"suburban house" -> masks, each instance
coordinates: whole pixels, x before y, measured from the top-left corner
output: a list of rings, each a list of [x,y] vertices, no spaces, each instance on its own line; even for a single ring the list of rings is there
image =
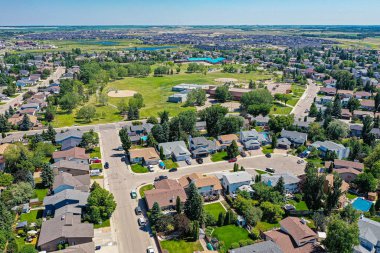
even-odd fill
[[[277,141],[277,146],[275,147],[282,149],[288,149],[290,148],[292,143],[291,142],[291,141],[286,138],[279,138]]]
[[[61,160],[51,165],[56,176],[59,172],[65,172],[69,173],[74,176],[83,175],[88,175],[89,173],[89,165],[74,161],[65,160]]]
[[[370,100],[366,99],[367,100],[362,99],[364,100],[360,100],[360,108],[364,110],[371,111],[373,111],[375,107],[375,102],[374,100]]]
[[[52,190],[54,194],[56,194],[62,191],[69,189],[73,189],[88,192],[90,188],[90,177],[88,174],[76,176],[73,176],[72,174],[65,172],[61,172],[57,175],[55,175]]]
[[[347,109],[342,109],[341,112],[341,118],[344,119],[350,120],[352,116],[352,113]]]
[[[49,252],[57,250],[59,244],[67,244],[70,246],[92,243],[92,239],[94,236],[93,224],[89,223],[81,223],[81,217],[76,215],[70,214],[65,214],[65,215],[56,217],[45,221],[42,224],[37,247],[42,251],[46,251]],[[72,252],[78,252],[77,250]]]
[[[332,87],[321,87],[319,91],[320,94],[322,94],[330,96],[335,96],[336,92],[337,92],[336,88]]]
[[[20,125],[22,123],[24,116],[25,115],[29,118],[32,127],[33,126],[37,126],[38,124],[38,120],[36,116],[32,115],[25,114],[15,114],[11,116],[13,117],[8,118],[8,123],[11,123],[9,124],[17,126]]]
[[[197,131],[203,131],[207,130],[207,126],[206,121],[198,121],[200,122],[196,122],[195,127]]]
[[[283,173],[285,174],[278,174],[272,175],[266,174],[262,175],[262,182],[271,187],[272,187],[276,186],[278,182],[281,177],[283,178],[285,191],[288,193],[297,193],[299,190],[299,184],[301,180],[297,177],[294,175],[287,173]]]
[[[244,145],[245,149],[250,150],[258,149],[263,145],[267,144],[267,141],[262,134],[259,133],[254,129],[247,131],[241,131],[240,134],[240,142]]]
[[[323,190],[326,195],[329,191],[329,190],[333,188],[334,184],[334,174],[327,174],[325,180],[323,187]],[[346,193],[347,192],[349,188],[349,184],[344,181],[342,181],[342,185],[341,185],[340,189],[342,193]],[[339,198],[338,203],[338,208],[339,208],[343,207],[346,202],[346,198],[345,195],[343,195]]]
[[[371,93],[370,92],[362,91],[358,91],[356,92],[355,92],[354,96],[356,97],[354,98],[361,99],[369,99],[371,97]]]
[[[305,144],[307,140],[307,134],[305,133],[300,132],[296,131],[288,131],[284,129],[282,129],[281,134],[281,138],[285,138],[287,139],[296,147],[300,146]]]
[[[233,141],[235,141],[239,148],[240,151],[242,148],[241,144],[239,142],[239,137],[235,134],[226,134],[228,135],[224,135],[218,136],[219,145],[221,150],[223,150],[225,149],[232,144]]]
[[[325,156],[328,151],[335,152],[340,160],[348,157],[349,156],[350,148],[348,147],[346,147],[341,144],[336,143],[331,141],[317,141],[312,144],[311,143],[311,147],[314,147],[321,151],[322,154],[320,155]]]
[[[70,246],[62,250],[51,252],[52,253],[89,253],[94,253],[95,249],[95,245],[94,242],[88,242],[90,243],[86,243],[77,245]]]
[[[191,154],[187,148],[185,142],[183,141],[173,141],[175,142],[160,143],[158,146],[158,150],[162,150],[160,149],[162,148],[164,156],[168,159],[173,158],[173,160],[178,161],[183,161],[190,158]]]
[[[337,93],[340,97],[341,99],[345,98],[349,98],[353,97],[353,91],[349,90],[338,90]]]
[[[210,154],[214,154],[217,150],[217,146],[215,141],[209,140],[204,137],[194,137],[194,138],[190,136],[189,139],[189,145],[193,158],[206,157]]]
[[[233,249],[228,252],[232,253],[282,253],[284,252],[280,249],[278,245],[271,241],[263,241],[251,245],[245,246],[239,248]]]
[[[380,128],[371,128],[373,129],[369,132],[374,135],[376,139],[380,139]]]
[[[359,171],[363,171],[364,169],[364,165],[363,163],[348,161],[344,160],[334,159],[334,168],[337,169],[347,168],[351,168],[355,169]]]
[[[358,222],[359,232],[359,236],[360,244],[354,247],[354,253],[369,253],[376,252],[376,253],[380,252],[380,223],[364,217],[361,217]]]
[[[168,98],[168,102],[177,103],[183,103],[187,101],[187,96],[188,96],[187,92],[183,92],[181,93],[177,93],[169,96]]]
[[[74,161],[77,162],[85,164],[88,164],[88,161],[90,157],[89,155],[85,153],[85,149],[83,148],[75,147],[70,149],[62,151],[58,151],[54,152],[52,156],[54,160],[54,162],[58,162],[62,160]]]
[[[184,176],[178,179],[179,184],[186,190],[191,183],[194,183],[197,188],[198,188],[198,192],[204,197],[215,196],[219,196],[221,193],[222,187],[217,177],[212,175],[203,175],[196,173],[192,173],[192,174]]]
[[[20,109],[22,110],[31,109],[39,110],[40,109],[40,105],[37,103],[29,103],[21,105]]]
[[[72,139],[73,140],[77,140],[78,144],[79,144],[82,139],[83,133],[85,132],[78,130],[71,130],[61,133],[57,133],[55,137],[55,142],[58,144],[62,144],[64,141]]]
[[[362,173],[364,169],[364,165],[363,163],[348,161],[343,160],[335,159],[333,163],[334,172],[337,172],[342,179],[346,182],[349,183],[353,181],[358,175]],[[329,169],[331,162],[325,162],[325,167]]]
[[[159,162],[160,158],[158,154],[154,148],[153,147],[149,147],[147,148],[139,149],[135,149],[129,150],[129,159],[131,164],[140,163],[138,164],[149,165],[157,165]]]
[[[70,189],[66,189],[56,194],[49,196],[45,197],[43,201],[45,208],[44,214],[47,216],[53,216],[57,217],[69,213],[80,216],[82,213],[82,209],[86,206],[88,197],[89,197],[89,193],[78,190]]]
[[[266,240],[270,240],[277,244],[281,250],[285,253],[302,252],[308,253],[315,252],[318,246],[315,245],[317,238],[317,234],[307,226],[306,221],[302,219],[295,217],[288,217],[280,221],[281,226],[280,230],[272,230],[264,233]]]
[[[253,182],[252,180],[252,176],[248,173],[244,171],[238,171],[240,172],[236,172],[224,173],[221,180],[222,182],[223,187],[226,193],[235,193],[241,186],[246,185],[250,186]]]
[[[259,116],[253,117],[251,114],[249,118],[249,119],[251,123],[255,122],[256,126],[260,126],[263,127],[268,126],[269,120],[270,118],[267,116],[257,115]]]
[[[359,137],[359,139],[362,135],[362,131],[363,127],[362,125],[354,124],[352,125],[350,125],[350,136],[355,137]]]
[[[175,208],[177,196],[181,199],[181,203],[185,202],[187,198],[186,193],[184,189],[176,180],[168,179],[163,180],[157,181],[154,183],[155,189],[145,191],[145,200],[147,204],[149,210],[152,208],[154,203],[157,202],[161,209],[166,209]]]

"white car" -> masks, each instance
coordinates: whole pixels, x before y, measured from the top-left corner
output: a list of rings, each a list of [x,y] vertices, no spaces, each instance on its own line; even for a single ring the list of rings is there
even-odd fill
[[[146,251],[148,253],[155,253],[155,252],[152,246],[149,246]]]
[[[146,225],[146,221],[144,217],[140,217],[139,219],[138,217],[138,224],[141,226],[145,226]]]

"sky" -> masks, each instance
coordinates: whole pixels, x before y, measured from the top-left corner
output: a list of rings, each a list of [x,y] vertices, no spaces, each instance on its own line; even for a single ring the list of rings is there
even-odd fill
[[[380,25],[380,0],[253,0],[128,0],[0,0],[0,26],[17,25]]]

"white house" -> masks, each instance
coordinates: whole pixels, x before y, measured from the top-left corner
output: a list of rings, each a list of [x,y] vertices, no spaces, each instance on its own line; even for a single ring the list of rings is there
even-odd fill
[[[278,174],[272,175],[266,174],[262,175],[262,182],[271,187],[272,187],[276,186],[280,178],[282,177],[284,181],[284,187],[286,192],[291,193],[295,193],[299,191],[299,185],[300,179],[292,174],[285,173],[283,174]]]
[[[222,179],[222,185],[224,189],[227,193],[235,193],[239,187],[243,186],[244,185],[250,185],[253,183],[252,178],[252,176],[248,173],[244,171],[239,171],[241,172],[232,172],[223,174]]]
[[[359,236],[360,244],[354,247],[353,253],[369,253],[376,252],[376,253],[380,252],[380,223],[363,217],[358,221],[359,231]]]
[[[190,158],[191,154],[189,150],[188,150],[184,141],[173,141],[175,142],[160,143],[158,146],[158,150],[160,150],[162,146],[163,152],[164,154],[167,159],[172,157],[175,161],[183,161]]]

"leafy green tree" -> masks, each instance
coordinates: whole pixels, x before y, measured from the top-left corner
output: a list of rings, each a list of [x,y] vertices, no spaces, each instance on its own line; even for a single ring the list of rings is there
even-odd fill
[[[122,146],[125,152],[128,153],[129,149],[130,149],[132,144],[128,134],[128,130],[126,128],[122,128],[119,132],[119,136],[122,143]]]
[[[157,142],[152,134],[153,133],[149,133],[147,137],[147,145],[150,147],[156,147],[158,144],[158,142]]]
[[[347,107],[352,114],[354,112],[352,111],[359,109],[360,107],[360,101],[357,99],[353,97],[351,97],[348,102]]]
[[[48,126],[48,128],[46,132],[46,140],[50,141],[54,144],[55,144],[55,140],[56,132],[50,123]]]
[[[332,110],[332,115],[338,118],[341,116],[341,112],[342,108],[341,104],[341,100],[339,96],[340,95],[336,95],[334,100]]]
[[[215,91],[215,98],[218,100],[223,103],[231,99],[231,92],[230,94],[228,86],[218,86]]]
[[[9,132],[11,128],[11,127],[8,121],[7,122],[7,118],[3,115],[0,115],[0,132],[2,133]]]
[[[21,252],[24,253],[37,253],[38,251],[36,250],[34,245],[26,245],[23,247]]]
[[[119,101],[117,105],[117,109],[119,110],[120,114],[125,115],[127,112],[129,107],[126,101],[124,100],[126,99],[123,99]]]
[[[329,213],[338,206],[339,200],[339,199],[342,195],[343,194],[341,190],[342,182],[342,180],[340,176],[336,173],[334,173],[333,176],[333,183],[332,187],[328,189],[328,191],[326,201],[326,209],[328,213]]]
[[[277,135],[275,134],[272,135],[272,140],[271,145],[272,149],[275,149],[277,146]]]
[[[225,227],[227,225],[229,225],[233,223],[233,214],[232,210],[228,210],[225,216],[224,223]]]
[[[241,102],[242,108],[255,116],[256,116],[260,114],[267,115],[269,112],[273,102],[273,98],[270,92],[266,89],[256,89],[243,95],[240,102]]]
[[[349,128],[347,124],[342,122],[338,120],[334,120],[330,122],[327,127],[327,134],[330,139],[335,140],[339,140],[348,136],[349,130]]]
[[[354,183],[356,184],[360,191],[361,192],[366,193],[376,191],[378,185],[378,181],[371,173],[365,172],[358,175],[353,182]]]
[[[239,149],[235,140],[233,140],[231,144],[227,148],[227,150],[226,148],[228,158],[236,158],[239,154]]]
[[[158,122],[158,121],[156,117],[152,116],[151,116],[147,119],[147,123],[154,124],[154,125],[159,123]]]
[[[68,111],[68,112],[72,112],[72,111],[79,103],[80,99],[78,94],[74,93],[67,93],[69,94],[65,94],[59,101],[59,104],[62,109]]]
[[[20,126],[20,130],[23,131],[27,131],[31,129],[32,125],[32,124],[30,120],[28,115],[26,114],[24,114],[24,115],[21,122]]]
[[[333,219],[328,225],[327,232],[327,236],[323,243],[328,251],[332,253],[351,253],[354,246],[359,245],[359,229],[356,223],[349,224],[342,220],[338,219]]]
[[[113,194],[96,184],[97,185],[93,185],[90,194],[88,198],[88,211],[89,211],[88,215],[90,219],[88,220],[91,222],[97,223],[100,221],[96,220],[91,220],[92,212],[98,212],[100,213],[101,221],[104,221],[110,218],[112,214],[116,208],[116,202],[115,202]]]
[[[49,164],[45,163],[42,169],[41,176],[42,180],[42,184],[45,186],[43,187],[50,188],[48,189],[52,188],[54,181],[54,173],[52,169]]]
[[[207,131],[210,136],[217,137],[222,131],[222,123],[226,114],[228,113],[228,109],[219,105],[215,105],[206,108],[199,113],[202,120],[206,121],[206,125]]]
[[[195,106],[193,105],[203,106],[207,100],[206,93],[203,89],[193,89],[188,93],[186,102],[185,103],[186,106]]]
[[[193,241],[197,241],[199,238],[199,221],[197,220],[193,222]]]
[[[203,209],[203,201],[201,196],[199,193],[197,188],[194,183],[189,184],[188,193],[188,197],[185,203],[184,210],[184,212],[189,219],[193,221],[197,220],[201,220],[202,217],[204,212]]]
[[[274,190],[275,190],[282,194],[285,194],[285,190],[284,181],[283,177],[281,176],[278,181],[274,188]]]
[[[220,212],[218,216],[217,226],[221,227],[222,226],[224,225],[224,212]]]
[[[152,225],[155,226],[157,222],[163,215],[160,207],[158,203],[157,202],[153,202],[155,203],[153,204],[149,218],[151,222]]]
[[[262,210],[263,214],[263,219],[266,220],[271,223],[274,223],[281,219],[284,214],[284,212],[281,206],[279,205],[273,204],[269,202],[265,201],[267,202],[262,202],[260,205],[260,209]]]
[[[248,207],[243,210],[243,214],[245,218],[247,223],[252,226],[256,226],[258,222],[262,219],[263,215],[263,213],[261,209],[260,208],[249,205]]]
[[[165,157],[162,145],[159,150],[160,159],[163,160],[165,160]]]
[[[325,132],[321,125],[319,123],[313,122],[309,125],[308,135],[309,139],[311,139],[313,142],[318,141],[323,141],[326,139]]]
[[[92,105],[86,105],[82,107],[81,107],[77,114],[77,118],[82,119],[83,119],[87,122],[91,122],[92,120],[96,115],[96,108]]]
[[[221,134],[230,134],[235,133],[240,131],[244,124],[244,118],[243,118],[239,116],[233,116],[229,117],[226,117],[222,119],[217,123],[220,124],[221,130]]]
[[[318,170],[314,167],[309,167],[306,171],[306,177],[303,190],[304,194],[304,198],[307,205],[311,210],[318,210],[322,207],[323,203],[324,195],[323,188],[325,180],[325,176],[324,175],[320,175],[318,174]]]
[[[179,118],[181,130],[188,134],[193,134],[195,131],[195,127],[197,119],[197,116],[195,111],[186,111],[179,113],[178,118]]]
[[[181,200],[179,196],[177,196],[176,201],[176,210],[177,214],[181,214],[182,212],[182,205]]]
[[[373,128],[373,121],[371,117],[367,115],[363,120],[362,137],[364,143],[370,146],[372,146],[373,145],[375,140],[376,140],[375,136],[371,133],[371,131]]]
[[[97,133],[92,129],[88,132],[86,132],[82,135],[82,139],[79,145],[81,147],[87,149],[85,150],[90,150],[95,148],[99,143],[99,137]]]
[[[165,122],[169,122],[169,112],[165,110],[159,113],[160,120],[160,124],[164,124]]]
[[[279,116],[271,117],[268,123],[271,130],[275,132],[276,133],[281,132],[282,129],[287,129],[291,127],[294,122],[294,116],[292,115],[281,115]]]
[[[9,187],[12,183],[14,179],[12,175],[8,173],[0,173],[0,186],[3,187]]]
[[[312,117],[316,117],[318,114],[318,110],[314,102],[313,102],[310,108],[309,112],[309,116]]]
[[[378,161],[380,161],[380,143],[375,146],[375,147],[372,151],[364,160],[365,165],[369,168],[370,168]]]
[[[24,182],[20,182],[16,184],[14,184],[2,192],[1,197],[1,201],[9,207],[11,207],[22,204],[29,200],[32,196],[34,191],[33,192],[33,188],[30,183]]]
[[[234,163],[233,170],[234,172],[238,172],[239,168],[239,165],[236,163]]]

